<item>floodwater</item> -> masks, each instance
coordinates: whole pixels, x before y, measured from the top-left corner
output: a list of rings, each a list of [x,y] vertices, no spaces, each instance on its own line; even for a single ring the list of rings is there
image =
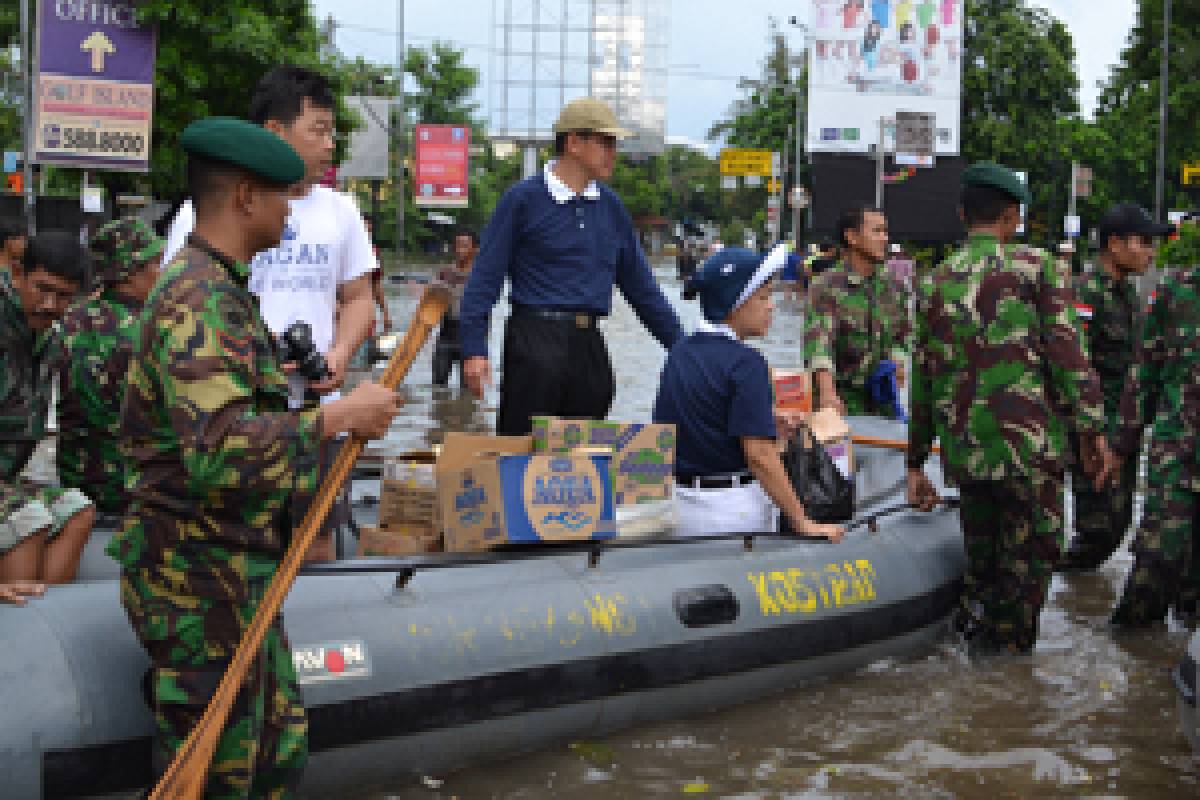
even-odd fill
[[[547,751],[401,785],[361,788],[361,800],[517,799],[567,797],[573,800],[693,797],[756,799],[827,797],[997,798],[1118,797],[1200,797],[1200,768],[1178,729],[1174,689],[1168,674],[1186,647],[1186,634],[1178,630],[1114,635],[1105,624],[1131,560],[1124,549],[1096,574],[1056,578],[1042,619],[1041,640],[1034,656],[969,663],[949,639],[933,650],[875,664],[742,707],[627,731],[596,741],[566,743]],[[397,451],[437,442],[444,429],[487,429],[493,415],[456,391],[430,388],[430,348],[425,348],[407,383],[410,401],[388,441]],[[613,418],[648,420],[664,354],[618,298],[606,332],[618,381]],[[783,368],[799,367],[799,317],[793,309],[782,308],[763,347],[773,365]],[[698,317],[697,306],[679,300],[679,286],[668,269],[659,269],[665,288],[687,322]],[[415,304],[415,294],[401,288],[393,295],[394,319],[405,321]],[[502,312],[497,310],[492,341],[496,349]],[[495,405],[494,391],[482,407]]]

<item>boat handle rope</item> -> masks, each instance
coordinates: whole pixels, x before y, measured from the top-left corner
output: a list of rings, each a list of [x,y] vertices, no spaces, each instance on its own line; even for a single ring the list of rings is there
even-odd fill
[[[755,540],[762,539],[791,542],[826,543],[825,537],[810,537],[773,532],[715,534],[673,538],[651,538],[629,541],[577,542],[529,545],[511,549],[474,553],[435,554],[393,558],[376,557],[306,564],[301,574],[308,576],[342,576],[360,574],[396,574],[396,589],[404,589],[418,571],[452,569],[520,562],[550,556],[578,554],[587,555],[588,568],[596,568],[603,553],[609,550],[633,550],[664,545],[683,545],[727,541],[742,541],[746,550],[751,552]],[[873,533],[878,532],[878,521],[895,514],[913,510],[914,506],[904,503],[888,507],[854,521],[847,526],[847,533],[865,527]],[[938,507],[945,510],[956,509],[959,504],[958,497],[944,497]]]

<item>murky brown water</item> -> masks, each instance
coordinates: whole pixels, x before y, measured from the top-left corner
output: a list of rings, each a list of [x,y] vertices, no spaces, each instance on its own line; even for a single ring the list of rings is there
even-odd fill
[[[1097,574],[1055,579],[1043,618],[1041,643],[1033,657],[969,664],[950,643],[907,660],[883,662],[736,709],[628,731],[600,741],[575,743],[446,776],[440,787],[401,785],[363,789],[360,798],[462,798],[638,798],[690,796],[715,798],[888,797],[946,798],[1061,797],[1200,797],[1200,770],[1177,727],[1174,691],[1167,674],[1187,645],[1183,632],[1114,635],[1104,627],[1130,559],[1123,551]],[[443,429],[486,429],[493,416],[454,390],[431,390],[428,347],[408,380],[410,401],[390,440],[398,450],[435,442]],[[614,418],[648,419],[664,354],[619,301],[606,333],[618,378]],[[774,366],[798,367],[799,321],[794,311],[782,310],[764,347]],[[688,320],[699,316],[694,304],[678,302],[678,286],[665,269],[659,274]],[[401,289],[393,296],[397,320],[405,320],[416,298]]]

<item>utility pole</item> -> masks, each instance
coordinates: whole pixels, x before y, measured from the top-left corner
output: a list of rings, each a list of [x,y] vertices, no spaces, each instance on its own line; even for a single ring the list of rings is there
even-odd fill
[[[886,160],[885,155],[885,130],[886,120],[883,116],[879,118],[879,137],[876,149],[876,182],[875,205],[880,211],[884,211],[884,176]]]
[[[32,112],[33,86],[32,28],[30,18],[30,0],[20,0],[20,10],[22,82],[22,97],[23,167],[23,191],[27,232],[31,235],[35,232],[35,203],[32,174],[33,140],[33,116]]]
[[[1165,220],[1165,184],[1169,82],[1169,59],[1172,0],[1165,0],[1164,7],[1160,85],[1159,133],[1158,142],[1155,206],[1155,219],[1160,223]]]
[[[404,30],[405,18],[404,0],[397,0],[397,26],[396,43],[397,73],[397,92],[399,111],[396,129],[397,173],[395,190],[397,207],[396,214],[396,261],[399,266],[404,247],[404,223],[406,188],[405,161],[406,149],[407,119],[405,85],[405,34]]]

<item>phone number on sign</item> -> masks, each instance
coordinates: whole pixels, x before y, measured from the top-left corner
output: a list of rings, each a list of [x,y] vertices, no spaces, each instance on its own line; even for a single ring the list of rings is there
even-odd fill
[[[115,132],[106,132],[87,129],[71,128],[63,128],[61,146],[65,149],[88,151],[92,153],[97,152],[139,155],[145,150],[145,136],[138,134]]]

